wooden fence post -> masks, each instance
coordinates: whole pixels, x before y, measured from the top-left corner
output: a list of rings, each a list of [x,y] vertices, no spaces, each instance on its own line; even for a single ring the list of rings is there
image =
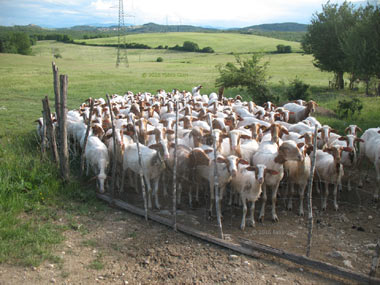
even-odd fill
[[[45,123],[46,130],[45,135],[47,135],[48,141],[49,141],[53,159],[56,163],[59,163],[59,158],[57,148],[55,133],[53,126],[53,123],[51,119],[51,113],[49,103],[48,96],[45,96],[45,99],[42,100],[44,112],[44,120],[46,120],[46,125]]]
[[[89,133],[91,125],[92,113],[93,111],[94,101],[91,97],[89,98],[90,104],[89,117],[87,123],[87,127],[85,135],[83,147],[81,155],[81,162],[80,175],[83,175],[84,170],[85,152],[87,144]],[[84,120],[86,120],[86,117],[84,117]]]
[[[56,62],[52,62],[53,78],[54,89],[55,101],[55,110],[57,121],[59,117],[60,119],[60,107],[61,109],[60,102],[59,83],[58,68],[55,63]],[[59,133],[60,135],[59,128],[59,124],[57,124],[58,130],[58,141],[60,141],[60,140]]]
[[[111,190],[111,196],[113,200],[115,197],[114,192],[116,176],[117,159],[116,156],[117,156],[116,149],[116,138],[114,122],[113,110],[112,110],[109,96],[110,95],[106,94],[107,101],[110,113],[112,129],[113,147],[113,154],[114,152],[113,158],[112,171]]]
[[[61,175],[64,181],[67,182],[69,181],[70,170],[69,167],[69,158],[67,138],[67,107],[66,105],[67,99],[68,75],[60,75],[60,114],[59,122],[60,138],[60,161]]]
[[[175,139],[174,158],[173,177],[173,228],[176,232],[177,230],[177,156],[178,136],[178,108],[179,110],[178,98],[176,101],[176,120],[175,135]]]
[[[146,191],[144,179],[142,162],[141,157],[141,153],[140,149],[139,142],[136,130],[135,123],[131,115],[130,116],[130,121],[132,122],[134,133],[134,140],[135,138],[138,153],[139,167],[139,173],[142,189],[143,198],[144,202],[145,219],[147,222],[148,218],[148,209]]]
[[[308,213],[308,234],[307,245],[306,256],[309,257],[310,255],[311,246],[312,240],[313,222],[312,203],[312,192],[313,180],[315,169],[316,156],[317,144],[317,134],[318,128],[319,127],[315,126],[314,136],[313,143],[313,151],[311,161],[311,165],[310,174],[308,182]]]
[[[46,117],[46,113],[43,109],[42,114],[43,120],[41,128],[42,128],[41,146],[41,152],[43,157],[45,155],[46,147],[46,140],[47,142],[46,134],[47,136],[46,127],[46,121],[47,121]],[[43,99],[42,101],[42,102],[44,106]]]
[[[380,239],[378,239],[377,244],[375,251],[375,252],[374,256],[372,260],[371,269],[369,275],[371,277],[375,277],[378,265],[379,265],[379,261],[380,247]],[[373,284],[375,284],[374,282]]]
[[[214,160],[214,183],[215,199],[215,203],[217,218],[218,225],[220,238],[224,239],[223,231],[222,227],[221,216],[220,199],[219,194],[218,171],[217,166],[217,162],[216,141],[216,137],[213,131],[211,114],[209,114],[209,119],[210,129],[212,136],[213,140]]]

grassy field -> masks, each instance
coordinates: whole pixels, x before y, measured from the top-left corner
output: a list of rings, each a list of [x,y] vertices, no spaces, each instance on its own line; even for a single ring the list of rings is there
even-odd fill
[[[59,43],[52,41],[43,41],[33,47],[34,56],[25,56],[10,54],[0,54],[0,262],[27,264],[38,264],[44,259],[57,260],[50,253],[52,247],[63,239],[62,234],[70,225],[60,226],[56,224],[57,212],[62,211],[69,216],[89,213],[89,209],[102,209],[102,204],[97,201],[91,187],[85,179],[74,176],[73,182],[65,186],[60,182],[55,166],[47,159],[41,159],[38,145],[35,138],[35,120],[41,116],[41,99],[47,94],[53,103],[53,89],[51,65],[53,58],[53,51],[59,50],[63,58],[56,60],[60,73],[69,75],[68,104],[69,109],[75,108],[88,97],[105,97],[106,93],[122,93],[128,90],[135,92],[144,91],[154,92],[160,88],[171,90],[175,88],[189,90],[195,85],[202,84],[204,93],[215,91],[215,80],[218,75],[216,65],[234,61],[234,56],[226,53],[218,54],[185,53],[165,50],[128,50],[129,68],[121,67],[115,68],[116,48],[94,47]],[[334,109],[343,95],[326,89],[331,74],[319,72],[312,64],[312,56],[293,54],[277,54],[265,55],[264,59],[270,62],[268,72],[271,77],[269,85],[278,91],[296,77],[311,85],[314,92],[313,97],[324,107]],[[380,105],[379,98],[363,98],[364,108],[360,117],[353,120],[340,120],[333,116],[319,118],[324,122],[341,130],[353,121],[363,128],[377,126],[380,116],[377,110]],[[206,33],[204,38],[199,37],[199,46],[208,45],[226,52],[233,48],[238,52],[246,52],[247,45],[240,38],[226,38],[224,42],[213,39],[215,46],[205,36],[213,36]],[[235,35],[247,40],[260,38],[253,36]],[[239,90],[227,90],[226,95],[236,95]],[[165,62],[155,62],[158,56],[162,56]],[[268,38],[263,38],[266,42],[260,45],[268,48]],[[147,33],[140,37],[149,40]],[[76,170],[77,164],[74,160],[72,167]],[[346,96],[358,96],[357,92]],[[155,46],[161,43],[154,39]]]
[[[126,36],[126,43],[136,43],[145,44],[153,48],[154,48],[160,45],[172,47],[176,45],[182,46],[184,41],[191,41],[196,42],[199,46],[201,48],[208,46],[212,47],[217,53],[228,53],[232,52],[237,53],[260,52],[271,52],[276,51],[276,46],[279,44],[288,45],[292,47],[293,52],[300,52],[300,43],[253,35],[229,33],[146,33],[144,34],[135,34]],[[108,38],[103,38],[84,40],[76,40],[79,42],[85,42],[89,44],[117,44],[119,38],[115,37]]]

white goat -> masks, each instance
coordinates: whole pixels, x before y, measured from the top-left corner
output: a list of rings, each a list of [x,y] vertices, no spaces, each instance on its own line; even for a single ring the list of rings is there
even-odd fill
[[[108,150],[104,143],[102,143],[98,137],[94,136],[89,136],[87,144],[85,151],[85,156],[87,168],[86,175],[89,176],[89,169],[91,168],[96,175],[94,178],[97,178],[98,186],[100,193],[104,193],[105,189],[104,187],[104,183],[107,177],[106,173],[109,162]]]
[[[284,169],[283,164],[288,160],[294,160],[301,161],[303,158],[303,156],[295,142],[291,141],[284,141],[279,148],[276,142],[268,141],[261,143],[258,150],[253,157],[253,165],[264,164],[267,168],[278,172],[278,175],[266,175],[265,180],[263,186],[263,196],[261,209],[259,219],[263,223],[265,212],[265,208],[267,197],[266,190],[267,186],[272,188],[272,220],[276,222],[279,220],[276,213],[276,207],[277,193],[280,182],[284,175]]]

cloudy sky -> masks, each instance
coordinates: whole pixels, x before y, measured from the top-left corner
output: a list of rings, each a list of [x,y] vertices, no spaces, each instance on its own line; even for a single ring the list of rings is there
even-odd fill
[[[126,13],[125,22],[137,25],[152,22],[160,24],[179,24],[224,27],[243,27],[257,24],[287,22],[309,23],[313,13],[320,11],[322,6],[328,0],[232,0],[228,1],[222,0],[193,0],[189,1],[177,0],[124,0],[124,9]],[[118,22],[118,6],[119,0],[0,0],[0,25],[21,25],[34,24],[46,27],[68,27],[76,25],[93,24],[106,24]],[[332,3],[343,3],[339,0],[331,0]]]

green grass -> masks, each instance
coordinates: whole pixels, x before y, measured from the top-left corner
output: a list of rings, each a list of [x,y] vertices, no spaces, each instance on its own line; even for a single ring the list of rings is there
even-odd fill
[[[42,98],[48,94],[53,109],[53,88],[51,63],[53,59],[52,50],[58,48],[63,58],[56,60],[60,74],[68,74],[69,79],[68,98],[68,109],[77,108],[87,97],[104,98],[106,93],[122,93],[128,90],[135,92],[146,91],[154,93],[158,88],[189,90],[195,85],[202,84],[204,93],[216,92],[215,81],[218,75],[216,65],[235,60],[233,55],[226,53],[207,54],[158,50],[128,50],[129,68],[121,67],[115,69],[116,55],[116,48],[94,47],[58,43],[53,41],[43,41],[32,47],[34,56],[25,56],[10,54],[0,54],[0,263],[8,263],[28,265],[37,265],[46,259],[58,261],[52,253],[53,247],[63,239],[62,231],[75,229],[85,236],[88,231],[72,216],[83,215],[92,216],[93,212],[104,211],[107,207],[96,199],[93,183],[89,185],[86,178],[75,177],[78,161],[74,160],[70,166],[74,169],[72,182],[66,185],[61,184],[56,166],[47,158],[41,158],[40,150],[35,138],[36,119],[41,116]],[[314,99],[324,108],[335,109],[339,100],[346,96],[358,96],[358,93],[348,93],[328,91],[326,87],[332,74],[321,72],[313,66],[311,55],[291,54],[266,54],[264,58],[270,62],[268,72],[271,77],[270,86],[276,91],[281,92],[288,83],[296,77],[311,85]],[[380,114],[377,110],[380,105],[379,98],[362,97],[364,108],[360,117],[345,121],[334,117],[320,117],[321,121],[341,130],[350,123],[355,122],[363,129],[378,126]],[[259,39],[259,37],[241,35],[241,40],[228,38],[224,41],[218,40],[211,34],[204,34],[205,37],[195,41],[201,46],[208,45],[218,49],[222,52],[233,49],[240,53],[248,52],[245,40]],[[226,95],[233,96],[241,92],[236,89],[226,89]],[[56,222],[63,214],[67,224],[59,227]],[[263,37],[261,46],[269,48],[268,39]],[[93,267],[101,267],[101,260],[95,260]],[[157,35],[145,34],[139,37],[147,39]],[[158,55],[163,58],[164,62],[156,62]],[[238,36],[227,34],[217,34],[225,37]],[[157,39],[151,39],[156,45],[161,44]],[[246,57],[251,55],[245,54],[241,57]],[[131,233],[131,237],[135,237],[135,233]]]
[[[160,45],[171,47],[177,45],[182,46],[184,41],[191,41],[196,42],[199,46],[201,48],[208,46],[212,47],[217,53],[228,53],[232,52],[237,53],[260,52],[272,52],[277,50],[276,47],[278,44],[289,45],[292,47],[292,51],[296,52],[300,51],[300,43],[282,40],[260,36],[244,34],[226,33],[184,33],[153,33],[126,35],[126,43],[136,43],[145,44],[153,48],[154,48]],[[84,40],[77,40],[77,42],[85,42],[89,44],[117,44],[119,38],[115,37],[108,38],[103,38]]]

